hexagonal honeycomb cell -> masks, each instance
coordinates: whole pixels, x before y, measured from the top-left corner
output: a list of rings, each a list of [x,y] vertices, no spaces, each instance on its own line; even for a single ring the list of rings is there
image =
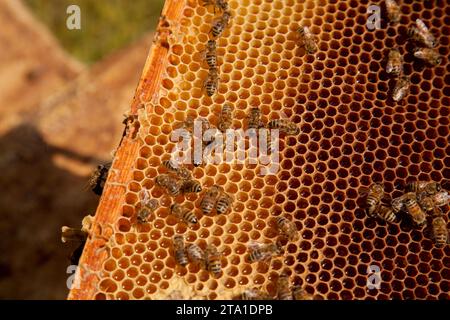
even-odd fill
[[[445,0],[427,1],[398,0],[401,10],[401,21],[393,26],[382,17],[380,29],[368,30],[368,7],[373,4],[383,6],[383,1],[347,0],[228,0],[233,22],[216,41],[220,78],[217,93],[209,98],[202,89],[208,70],[202,56],[212,23],[217,16],[212,7],[204,7],[196,0],[167,1],[154,43],[133,103],[132,112],[139,115],[140,127],[135,137],[126,136],[118,149],[96,216],[96,224],[110,224],[112,232],[107,242],[95,237],[89,240],[80,262],[81,288],[71,290],[70,299],[230,299],[248,288],[258,287],[275,296],[277,278],[286,271],[292,284],[300,285],[309,293],[323,299],[450,299],[450,245],[439,249],[425,232],[402,222],[387,224],[366,216],[359,190],[375,182],[382,183],[388,196],[393,198],[400,195],[409,180],[444,182],[450,178],[449,134],[450,92],[449,61],[450,7]],[[234,106],[233,128],[243,128],[247,114],[251,108],[259,108],[266,121],[279,118],[282,113],[300,127],[300,134],[280,138],[280,168],[275,175],[260,176],[260,165],[248,166],[228,163],[191,167],[193,175],[205,189],[216,183],[235,197],[231,213],[223,215],[202,215],[199,206],[201,195],[191,194],[178,196],[174,200],[155,184],[155,177],[167,171],[160,165],[175,144],[169,139],[175,123],[185,120],[187,116],[204,117],[216,126],[219,112],[225,102]],[[175,262],[172,246],[173,236],[178,234],[204,249],[208,243],[215,244],[222,253],[222,273],[218,278],[193,263],[183,268]],[[270,242],[276,240],[277,232],[273,219],[282,215],[295,222],[300,238],[285,244],[284,254],[266,262],[248,263],[246,258],[248,241]],[[441,65],[429,67],[415,60],[411,52],[413,48],[406,36],[407,30],[417,18],[421,18],[440,42],[436,48],[443,57]],[[404,72],[411,78],[411,90],[406,98],[396,104],[389,96],[395,81],[384,70],[386,53],[396,46],[404,57]],[[144,188],[161,204],[146,224],[135,224],[139,195]],[[171,215],[169,208],[172,201],[187,204],[199,218],[199,225],[190,226],[180,222]],[[306,25],[317,38],[318,51],[314,55],[308,54],[299,46],[296,32],[300,24]],[[367,289],[368,269],[372,264],[381,268],[380,289]]]

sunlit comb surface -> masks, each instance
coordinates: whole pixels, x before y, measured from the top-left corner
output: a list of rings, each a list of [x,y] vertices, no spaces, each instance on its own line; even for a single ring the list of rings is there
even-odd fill
[[[230,299],[248,288],[259,287],[275,296],[277,278],[287,268],[291,283],[303,286],[307,292],[323,299],[448,299],[450,288],[450,246],[436,248],[427,233],[402,222],[388,225],[366,216],[360,190],[374,182],[381,182],[388,196],[394,198],[402,194],[407,180],[444,181],[450,179],[449,132],[450,91],[449,62],[450,6],[444,1],[398,0],[402,13],[400,22],[392,26],[382,19],[381,30],[369,30],[367,26],[367,7],[372,4],[383,6],[381,1],[355,0],[344,1],[246,0],[230,0],[231,24],[217,40],[218,63],[220,74],[219,90],[211,99],[201,90],[209,68],[202,55],[214,17],[220,14],[193,1],[187,1],[179,21],[171,21],[170,49],[165,64],[160,88],[146,102],[146,117],[140,115],[141,125],[137,138],[138,151],[132,167],[120,168],[128,173],[125,196],[121,198],[119,217],[113,221],[113,234],[102,255],[102,262],[98,270],[86,263],[85,270],[93,270],[94,276],[86,278],[95,284],[91,291],[72,291],[72,298],[93,299],[164,299],[173,298]],[[193,177],[200,181],[204,190],[216,183],[235,196],[232,212],[224,215],[202,216],[199,204],[203,193],[175,197],[176,201],[194,209],[199,219],[198,225],[188,226],[169,214],[173,198],[153,183],[156,175],[168,172],[161,165],[174,145],[169,138],[176,122],[185,120],[186,116],[205,117],[216,126],[221,108],[226,101],[234,107],[233,128],[243,128],[246,116],[252,107],[260,108],[265,122],[285,116],[300,126],[300,134],[280,138],[280,169],[276,175],[260,176],[260,165],[246,166],[231,164],[209,165],[193,169]],[[221,276],[217,279],[200,267],[191,263],[184,268],[176,264],[171,241],[175,234],[183,234],[187,243],[196,243],[204,250],[208,243],[215,244],[223,254]],[[282,214],[296,223],[300,239],[286,244],[284,255],[272,259],[270,263],[260,262],[250,264],[246,260],[248,241],[274,242],[277,234],[274,218]],[[418,18],[422,19],[440,43],[436,48],[443,57],[441,64],[432,68],[415,60],[412,54],[414,47],[406,38],[407,29]],[[385,71],[385,58],[392,47],[397,47],[404,58],[404,71],[411,79],[411,93],[399,103],[392,102],[390,94],[395,82]],[[147,187],[160,206],[146,224],[136,225],[136,213],[140,191]],[[300,24],[308,26],[317,39],[318,52],[310,56],[299,46],[296,33]],[[381,269],[381,289],[367,289],[368,268],[371,264]],[[107,192],[101,202],[107,204],[114,196]],[[108,212],[100,210],[96,215],[107,216]],[[84,262],[90,261],[85,250]]]

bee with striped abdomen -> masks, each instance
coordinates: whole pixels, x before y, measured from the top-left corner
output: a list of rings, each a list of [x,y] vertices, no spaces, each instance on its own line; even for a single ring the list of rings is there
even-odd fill
[[[191,262],[199,264],[203,267],[205,266],[205,254],[201,248],[198,245],[194,244],[189,244],[187,247],[187,253],[188,257]]]
[[[442,188],[440,184],[436,182],[418,181],[415,181],[408,183],[405,188],[406,192],[411,192],[420,193],[424,192],[428,195],[431,195],[441,191]]]
[[[170,210],[173,215],[189,224],[194,224],[198,223],[197,217],[196,216],[193,211],[177,203],[175,203],[171,205]]]
[[[228,2],[225,0],[203,0],[203,6],[213,5],[214,7],[214,14],[216,11],[216,9],[222,11],[228,10]]]
[[[389,50],[388,58],[386,66],[386,72],[393,75],[397,76],[403,73],[403,60],[401,55],[398,49],[397,48]]]
[[[443,247],[449,243],[449,232],[447,228],[445,220],[443,217],[443,215],[441,211],[440,214],[435,215],[432,221],[432,225],[433,239],[434,240],[437,247]]]
[[[217,185],[213,185],[206,191],[202,199],[200,204],[203,214],[209,214],[215,206],[215,205],[220,194],[222,193],[223,189],[222,187]]]
[[[211,245],[208,245],[205,251],[205,258],[207,269],[216,277],[218,277],[221,273],[221,255],[218,251],[216,247],[214,245],[210,244]]]
[[[369,187],[368,194],[366,200],[366,210],[368,215],[371,216],[375,215],[375,212],[381,202],[381,201],[384,196],[384,190],[382,185],[380,184],[374,183]]]
[[[406,193],[405,196],[404,205],[405,211],[411,218],[416,225],[420,227],[425,225],[426,223],[426,216],[424,212],[418,203],[416,198],[416,194],[414,193]]]
[[[298,30],[298,33],[302,42],[302,45],[305,49],[308,54],[314,54],[318,49],[315,36],[314,35],[307,26],[300,26]]]
[[[387,12],[387,16],[390,22],[394,24],[399,22],[400,20],[400,15],[401,13],[400,8],[396,2],[395,0],[385,0],[385,3]]]
[[[231,127],[233,119],[233,109],[231,105],[227,103],[225,103],[222,108],[218,123],[218,129],[222,132],[224,132]]]
[[[392,97],[394,101],[398,102],[408,95],[410,88],[410,80],[408,76],[401,76],[398,80],[397,78],[396,84],[392,93]]]
[[[415,41],[419,43],[424,45],[429,48],[433,48],[437,46],[437,42],[435,38],[429,30],[423,21],[419,19],[416,19],[416,26],[413,26],[408,29],[408,36]]]
[[[175,259],[177,263],[184,267],[188,264],[188,258],[186,254],[184,239],[184,237],[180,235],[175,235],[173,241]]]
[[[198,193],[202,191],[201,183],[195,180],[191,179],[190,180],[186,180],[182,182],[181,189],[182,193]]]
[[[269,129],[279,129],[280,131],[285,133],[289,135],[295,135],[299,134],[300,130],[298,126],[293,122],[285,119],[277,119],[269,121],[268,125]]]
[[[219,214],[223,214],[227,212],[231,207],[232,204],[234,200],[232,196],[227,193],[223,190],[222,191],[218,197],[215,206],[216,212]]]
[[[180,191],[181,187],[179,181],[172,177],[166,174],[161,174],[156,177],[156,184],[161,187],[166,189],[169,194],[173,196],[176,196],[180,194]]]
[[[376,209],[374,213],[375,213],[376,216],[389,223],[394,223],[396,219],[396,216],[393,209],[390,207],[385,206],[380,204]]]
[[[228,26],[232,17],[230,12],[226,10],[225,10],[222,15],[222,16],[215,20],[212,25],[210,32],[214,38],[215,38],[219,37]]]
[[[290,241],[294,241],[298,239],[298,231],[296,226],[295,223],[282,216],[280,216],[276,218],[276,225],[281,234],[287,237]]]
[[[282,250],[281,246],[277,243],[264,243],[264,244],[256,242],[251,242],[248,246],[249,253],[248,258],[248,262],[252,263],[260,261],[268,262],[272,257],[278,256],[282,254]]]
[[[264,127],[265,126],[261,118],[261,111],[259,108],[255,107],[253,108],[251,108],[249,113],[247,116],[248,125],[248,129],[259,129]]]
[[[204,56],[209,68],[217,68],[217,53],[216,46],[217,48],[216,41],[217,40],[209,40],[204,51]]]
[[[210,97],[214,95],[217,90],[219,81],[219,73],[218,68],[210,68],[209,71],[207,78],[204,83],[204,87],[208,96]]]
[[[440,64],[442,62],[442,58],[440,54],[435,50],[430,48],[417,48],[414,52],[414,57],[415,57],[426,62],[427,63],[432,66],[436,66]]]
[[[279,300],[293,300],[292,293],[289,286],[289,277],[287,274],[283,273],[279,276],[277,283],[277,295]]]

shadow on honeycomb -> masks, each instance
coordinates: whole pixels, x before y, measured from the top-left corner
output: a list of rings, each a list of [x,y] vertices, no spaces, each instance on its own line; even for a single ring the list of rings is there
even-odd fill
[[[217,93],[210,99],[201,90],[208,71],[201,57],[214,16],[212,8],[201,7],[196,1],[187,1],[169,53],[166,73],[156,99],[147,108],[147,124],[141,126],[142,143],[131,176],[109,253],[103,264],[94,299],[164,299],[171,298],[228,299],[250,287],[260,287],[274,296],[276,279],[286,268],[292,283],[303,286],[308,293],[327,299],[449,299],[450,247],[437,248],[424,233],[403,223],[384,224],[366,216],[360,198],[360,189],[376,182],[383,183],[386,193],[393,198],[401,195],[408,179],[443,182],[449,179],[450,160],[448,148],[450,95],[448,69],[450,8],[445,1],[425,1],[401,0],[401,20],[395,27],[382,22],[382,29],[370,31],[366,26],[368,5],[382,1],[352,0],[347,1],[229,0],[233,15],[232,24],[217,41],[221,79]],[[252,107],[259,107],[266,121],[279,118],[282,112],[301,128],[300,134],[280,140],[281,166],[277,175],[259,176],[260,166],[248,167],[231,164],[209,165],[193,169],[193,175],[205,188],[217,183],[236,197],[232,212],[227,215],[202,216],[198,225],[189,228],[168,213],[172,199],[154,184],[154,178],[164,170],[160,165],[174,145],[169,139],[174,121],[184,121],[186,116],[205,117],[214,125],[224,102],[232,103],[235,110],[233,128],[243,128],[246,115]],[[211,242],[223,252],[222,275],[216,278],[193,264],[183,267],[176,264],[172,251],[172,236],[183,233],[187,242],[197,242],[203,248]],[[248,241],[272,242],[278,236],[271,217],[284,215],[296,223],[301,239],[287,244],[284,256],[272,259],[271,263],[247,263],[245,259]],[[440,65],[430,68],[413,61],[405,34],[407,29],[418,18],[422,19],[439,41],[437,49],[444,58]],[[392,82],[384,70],[384,60],[391,47],[397,47],[405,57],[405,74],[411,77],[411,93],[402,101],[395,103],[389,97]],[[162,204],[148,224],[135,227],[136,206],[143,187]],[[318,37],[318,53],[307,56],[296,44],[296,32],[301,21]],[[368,269],[372,265],[381,269],[380,289],[367,289]],[[198,208],[199,196],[191,193],[185,197]]]

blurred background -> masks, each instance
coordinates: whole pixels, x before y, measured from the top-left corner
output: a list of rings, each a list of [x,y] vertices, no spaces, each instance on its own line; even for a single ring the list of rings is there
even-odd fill
[[[81,227],[81,219],[88,214],[94,214],[99,198],[87,189],[88,178],[96,165],[111,160],[111,153],[117,146],[123,131],[123,115],[129,107],[152,41],[152,34],[163,6],[163,0],[7,0],[0,0],[0,9],[0,123],[0,288],[0,299],[65,299],[68,293],[66,281],[69,276],[66,272],[73,247],[61,243],[61,226]],[[69,30],[65,22],[72,16],[66,12],[69,5],[77,5],[80,10],[80,29]]]

